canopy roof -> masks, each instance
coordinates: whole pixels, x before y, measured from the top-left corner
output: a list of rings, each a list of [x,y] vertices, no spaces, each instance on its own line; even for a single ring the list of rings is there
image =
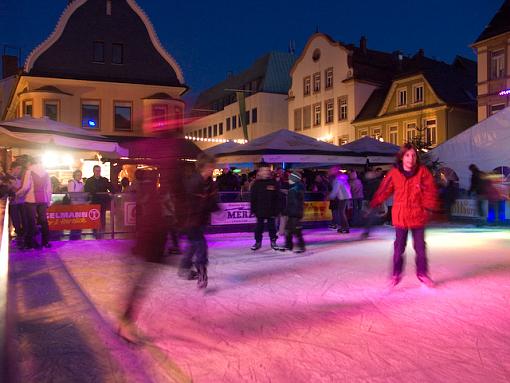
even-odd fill
[[[366,156],[395,156],[399,150],[399,146],[389,143],[380,141],[370,137],[366,136],[359,139],[349,143],[342,145],[341,148],[350,151]]]
[[[125,139],[121,142],[122,147],[128,149],[130,159],[146,159],[150,160],[171,159],[196,159],[201,150],[190,140],[174,137],[149,137],[147,138],[140,137]]]
[[[468,168],[470,164],[476,164],[481,170],[490,171],[500,166],[510,166],[510,107],[507,107],[447,141],[430,151],[429,155],[431,159],[440,161],[442,165],[453,169],[459,177],[460,186],[464,188],[469,188],[471,173]]]
[[[115,158],[128,155],[128,151],[124,148],[120,147],[118,143],[109,138],[102,136],[97,132],[83,129],[51,120],[46,117],[42,118],[33,118],[28,116],[19,119],[0,122],[0,144],[3,146],[25,148],[40,148],[69,149],[88,152],[98,152],[103,156],[107,156],[111,158]]]

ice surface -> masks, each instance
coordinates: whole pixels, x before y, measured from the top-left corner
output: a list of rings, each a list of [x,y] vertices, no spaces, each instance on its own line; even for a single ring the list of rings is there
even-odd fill
[[[160,266],[147,292],[137,323],[143,333],[152,339],[153,346],[134,347],[115,336],[116,318],[123,308],[126,290],[136,274],[136,263],[129,254],[133,242],[116,240],[59,242],[42,254],[31,252],[12,254],[12,284],[16,287],[20,382],[106,382],[183,381],[204,382],[510,382],[510,229],[445,227],[427,230],[427,238],[431,275],[438,285],[435,289],[422,288],[414,275],[414,254],[411,237],[408,242],[406,276],[396,289],[387,289],[393,237],[393,229],[384,227],[377,230],[368,241],[357,241],[360,233],[357,229],[346,235],[321,229],[306,230],[307,252],[300,254],[272,251],[266,236],[261,250],[252,253],[253,236],[248,233],[217,234],[208,236],[210,247],[209,286],[205,292],[196,289],[196,282],[179,279],[173,266]]]

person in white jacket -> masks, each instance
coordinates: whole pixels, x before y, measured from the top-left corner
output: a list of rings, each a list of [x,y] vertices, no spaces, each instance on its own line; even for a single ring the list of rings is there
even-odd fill
[[[338,209],[338,213],[340,220],[340,228],[337,229],[338,233],[349,233],[349,226],[346,214],[346,209],[348,201],[352,198],[351,189],[349,184],[349,180],[347,175],[341,172],[335,179],[333,183],[333,187],[329,197],[330,200],[337,199],[339,203]]]
[[[52,189],[49,175],[42,166],[39,158],[31,158],[29,161],[29,166],[24,176],[21,188],[16,193],[16,197],[24,197],[27,221],[27,228],[24,240],[25,244],[24,248],[29,249],[34,248],[39,250],[42,246],[50,248],[49,238],[49,229],[46,212],[51,203]],[[41,236],[42,242],[40,245],[36,240],[36,218],[41,226]]]

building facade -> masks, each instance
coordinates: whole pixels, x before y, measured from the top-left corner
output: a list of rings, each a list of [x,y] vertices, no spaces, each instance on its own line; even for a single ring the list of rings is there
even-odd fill
[[[2,80],[1,93],[2,105],[1,118],[7,120],[29,115],[36,117],[46,117],[85,129],[91,129],[107,136],[145,136],[159,130],[182,132],[184,104],[181,98],[187,89],[181,69],[174,59],[162,46],[148,17],[134,0],[73,0],[65,9],[53,33],[29,55],[22,70]]]
[[[330,37],[322,33],[317,33],[311,36],[301,54],[291,70],[292,85],[289,91],[288,113],[289,129],[308,135],[315,138],[340,145],[355,139],[355,131],[352,122],[364,106],[373,91],[384,85],[395,71],[398,65],[398,53],[392,54],[367,49],[367,40],[362,36],[359,46],[348,45],[334,40]]]
[[[501,7],[493,18],[472,46],[476,52],[478,60],[477,83],[478,107],[478,121],[481,121],[502,109],[510,105],[510,0],[505,0]]]
[[[184,127],[185,136],[193,138],[199,147],[206,148],[228,140],[250,140],[270,133],[280,129],[287,129],[288,124],[287,115],[287,95],[290,85],[289,71],[295,60],[294,55],[282,52],[271,52],[256,60],[253,65],[239,74],[233,75],[211,88],[206,90],[199,95],[192,110],[191,117]],[[246,133],[242,127],[246,126]]]
[[[476,123],[476,99],[475,95],[476,73],[476,63],[459,56],[450,64],[426,58],[421,50],[415,56],[406,59],[402,66],[409,69],[395,78],[389,87],[381,88],[374,91],[362,110],[353,122],[355,129],[356,139],[367,136],[386,141],[398,145],[408,142],[419,143],[426,147],[434,147],[461,132]]]

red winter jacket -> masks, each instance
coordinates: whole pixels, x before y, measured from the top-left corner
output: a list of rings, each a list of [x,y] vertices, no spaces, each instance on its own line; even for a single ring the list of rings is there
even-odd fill
[[[376,192],[373,199],[370,203],[370,207],[376,207],[382,203],[394,193],[392,213],[392,222],[395,227],[404,228],[417,228],[424,227],[428,220],[430,211],[439,210],[438,192],[432,175],[428,169],[424,166],[420,165],[413,175],[409,177],[405,176],[402,170],[396,167],[389,171]]]

